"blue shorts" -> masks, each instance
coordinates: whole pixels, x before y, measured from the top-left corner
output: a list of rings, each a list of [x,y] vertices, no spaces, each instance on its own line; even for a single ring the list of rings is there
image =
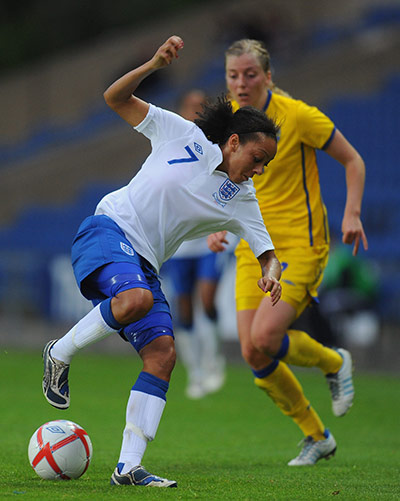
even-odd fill
[[[83,295],[96,305],[108,297],[113,297],[125,290],[136,288],[143,288],[152,291],[154,303],[152,308],[145,317],[123,328],[120,332],[138,351],[155,338],[164,335],[169,335],[173,337],[172,320],[169,306],[164,295],[156,272],[149,262],[136,252],[118,225],[109,216],[100,215],[87,217],[81,225],[73,242],[72,251],[72,263],[76,280]]]
[[[168,261],[168,272],[170,275],[173,285],[176,294],[191,294],[198,280],[208,280],[218,282],[221,276],[221,267],[218,263],[218,255],[215,253],[210,253],[203,256],[192,258],[173,258]]]

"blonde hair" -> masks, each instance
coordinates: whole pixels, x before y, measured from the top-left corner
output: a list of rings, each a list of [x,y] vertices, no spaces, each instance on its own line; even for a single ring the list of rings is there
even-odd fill
[[[225,53],[225,63],[229,56],[240,56],[244,54],[250,54],[254,55],[265,73],[271,70],[270,55],[264,44],[260,41],[252,39],[241,39],[232,43]],[[271,91],[282,96],[291,97],[287,92],[277,87],[272,81],[269,87]]]

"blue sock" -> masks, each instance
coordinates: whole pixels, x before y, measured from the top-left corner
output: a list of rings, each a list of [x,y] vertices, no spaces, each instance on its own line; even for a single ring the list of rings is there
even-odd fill
[[[266,377],[272,373],[277,367],[279,363],[279,360],[275,360],[272,362],[264,368],[260,370],[256,370],[252,369],[252,371],[255,377],[259,379],[262,379]]]
[[[132,390],[141,392],[156,396],[166,401],[166,394],[169,387],[169,383],[147,372],[142,371],[139,375],[135,383],[132,388]]]
[[[289,347],[289,338],[288,334],[285,334],[284,338],[283,338],[281,346],[278,352],[274,357],[274,359],[282,359],[287,354]]]

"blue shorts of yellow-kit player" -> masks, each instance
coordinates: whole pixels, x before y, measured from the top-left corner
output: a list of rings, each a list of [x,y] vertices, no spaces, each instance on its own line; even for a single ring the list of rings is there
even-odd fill
[[[165,335],[173,336],[172,320],[169,305],[161,289],[161,285],[156,272],[150,263],[136,252],[119,226],[110,217],[103,215],[96,215],[86,218],[82,223],[74,239],[71,253],[73,269],[77,283],[83,295],[95,305],[108,298],[130,289],[143,288],[151,291],[154,299],[154,304],[151,310],[141,319],[128,325],[121,329],[120,334],[131,343],[138,352],[146,345],[156,338]]]
[[[318,288],[322,280],[324,270],[327,264],[329,251],[329,245],[315,246],[284,249],[275,249],[275,254],[281,263],[282,269],[281,283],[282,287],[282,294],[281,299],[295,308],[297,318],[311,301],[318,301]],[[239,250],[236,254],[237,261],[236,272],[236,305],[238,311],[250,309],[257,309],[261,301],[265,297],[265,293],[258,287],[257,282],[261,275],[261,268],[259,262],[250,251]]]

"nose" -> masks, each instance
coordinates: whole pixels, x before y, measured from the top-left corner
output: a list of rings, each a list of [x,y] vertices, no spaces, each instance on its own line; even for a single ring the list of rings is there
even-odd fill
[[[245,79],[243,75],[238,75],[236,82],[238,87],[245,87]]]
[[[254,169],[253,170],[254,173],[260,175],[263,173],[264,169],[264,167],[260,165],[261,166],[259,166]]]

